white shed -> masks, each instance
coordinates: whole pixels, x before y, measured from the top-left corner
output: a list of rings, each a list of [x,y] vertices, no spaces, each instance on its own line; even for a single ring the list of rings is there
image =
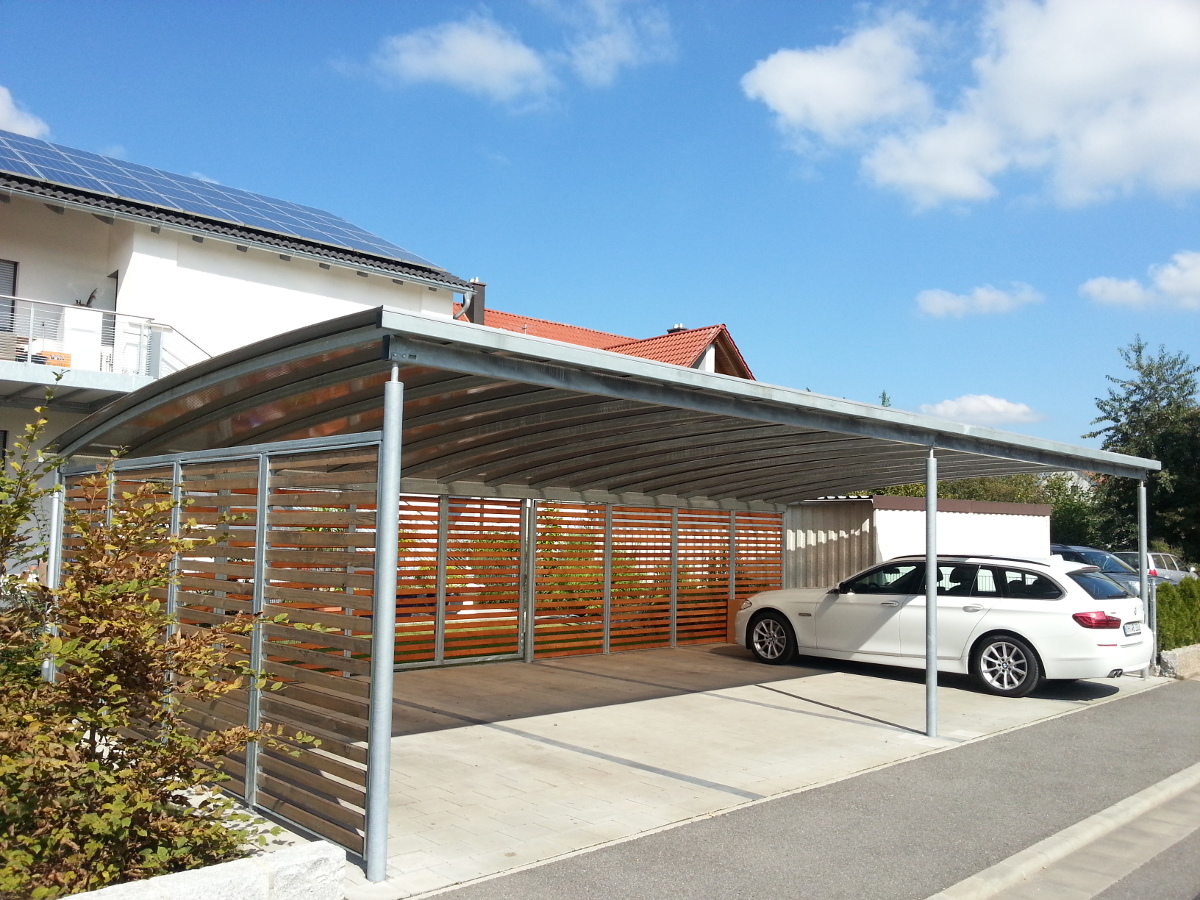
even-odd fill
[[[866,567],[897,556],[925,553],[925,499],[920,497],[874,496],[858,498],[839,498],[805,501],[788,506],[784,519],[785,533],[784,585],[788,587],[828,587]],[[1050,554],[1050,505],[941,499],[937,516],[938,552],[944,554],[976,554],[1047,558]]]

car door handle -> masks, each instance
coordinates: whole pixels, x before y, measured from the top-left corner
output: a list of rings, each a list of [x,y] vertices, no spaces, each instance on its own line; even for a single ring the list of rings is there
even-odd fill
[[[899,601],[881,601],[880,604],[881,606],[890,607],[895,607],[899,605]]]
[[[984,606],[977,604],[972,604],[963,607],[963,610],[967,612],[978,612],[982,610]]]

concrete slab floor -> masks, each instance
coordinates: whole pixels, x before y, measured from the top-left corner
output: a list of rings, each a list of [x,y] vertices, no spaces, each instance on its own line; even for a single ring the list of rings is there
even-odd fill
[[[410,897],[668,827],[952,747],[1166,683],[1166,679],[1136,677],[1049,685],[1018,701],[982,694],[965,678],[947,675],[939,692],[939,738],[925,737],[923,672],[807,659],[811,665],[763,667],[741,648],[724,644],[593,656],[409,671],[396,675],[388,881],[369,885],[360,869],[348,867],[348,900]]]

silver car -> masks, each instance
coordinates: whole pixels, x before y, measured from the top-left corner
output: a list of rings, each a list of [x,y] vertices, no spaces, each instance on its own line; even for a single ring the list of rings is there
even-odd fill
[[[1186,577],[1196,577],[1196,568],[1187,564],[1173,554],[1155,552],[1148,554],[1150,561],[1149,570],[1160,578],[1164,578],[1175,584],[1179,583]],[[1139,571],[1138,560],[1138,553],[1134,551],[1121,551],[1113,554],[1134,569]]]
[[[1126,562],[1110,552],[1091,547],[1051,544],[1051,553],[1068,561],[1096,567],[1105,575],[1125,588],[1134,596],[1138,596],[1140,592],[1140,576],[1137,570]],[[1151,576],[1148,580],[1154,584],[1167,583],[1167,578]]]

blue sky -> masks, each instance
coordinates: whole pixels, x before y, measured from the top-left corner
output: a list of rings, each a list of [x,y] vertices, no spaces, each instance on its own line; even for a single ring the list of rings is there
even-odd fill
[[[885,389],[896,406],[1073,442],[1087,430],[1107,375],[1121,372],[1117,349],[1136,335],[1200,359],[1200,0],[1013,0],[882,4],[756,0],[539,0],[366,2],[51,3],[0,1],[0,127],[330,210],[462,275],[488,281],[491,306],[644,338],[672,326],[727,323],[759,379],[874,403]]]

